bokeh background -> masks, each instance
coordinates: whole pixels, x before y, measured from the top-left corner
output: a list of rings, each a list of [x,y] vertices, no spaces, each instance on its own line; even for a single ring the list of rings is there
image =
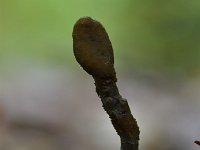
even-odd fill
[[[58,150],[97,150],[108,149],[113,150],[120,149],[120,141],[111,124],[107,115],[102,108],[100,99],[96,96],[93,78],[87,75],[78,65],[73,55],[72,42],[72,32],[74,23],[82,16],[89,16],[101,22],[107,30],[113,45],[115,56],[115,67],[117,71],[119,89],[122,96],[128,99],[133,114],[137,119],[141,131],[140,150],[199,150],[199,146],[192,143],[200,138],[200,99],[200,41],[200,2],[196,0],[170,0],[166,1],[152,0],[108,0],[81,0],[0,0],[0,150],[7,150]]]

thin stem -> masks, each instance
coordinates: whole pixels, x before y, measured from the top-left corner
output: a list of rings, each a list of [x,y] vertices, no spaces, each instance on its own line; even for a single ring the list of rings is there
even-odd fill
[[[136,121],[133,117],[130,110],[128,103],[126,99],[122,98],[118,91],[118,89],[114,80],[110,79],[102,79],[96,78],[94,77],[96,87],[96,91],[99,96],[100,97],[103,104],[103,107],[108,114],[111,119],[111,121],[113,125],[121,139],[121,150],[138,150],[139,132],[139,128]]]

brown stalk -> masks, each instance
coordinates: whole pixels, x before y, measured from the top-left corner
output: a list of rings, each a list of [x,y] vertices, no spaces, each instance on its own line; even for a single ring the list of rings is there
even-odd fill
[[[108,114],[111,119],[113,125],[121,140],[121,150],[138,150],[139,132],[140,134],[139,128],[135,119],[132,115],[128,104],[127,100],[121,97],[118,90],[116,83],[117,82],[116,73],[114,67],[114,62],[113,49],[107,33],[102,25],[98,22],[89,17],[83,17],[78,20],[74,26],[73,33],[73,48],[75,57],[77,61],[83,68],[88,74],[92,75],[95,81],[96,91],[101,100],[103,104],[103,107]]]

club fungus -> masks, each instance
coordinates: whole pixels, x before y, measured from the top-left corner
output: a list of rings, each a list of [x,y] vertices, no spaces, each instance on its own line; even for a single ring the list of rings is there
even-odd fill
[[[96,21],[89,17],[83,17],[78,20],[75,24],[73,30],[73,49],[75,57],[77,61],[87,73],[91,75],[94,79],[97,93],[103,103],[103,107],[108,114],[114,127],[116,131],[120,137],[121,141],[121,150],[138,150],[139,134],[140,132],[136,120],[131,113],[127,100],[123,98],[119,93],[116,83],[117,82],[116,73],[114,67],[114,58],[112,45],[109,39],[109,37],[105,29],[100,22]]]

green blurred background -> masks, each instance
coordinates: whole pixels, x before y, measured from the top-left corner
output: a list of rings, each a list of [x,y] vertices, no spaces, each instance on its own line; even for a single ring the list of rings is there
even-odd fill
[[[154,0],[150,1],[146,0],[138,1],[140,0],[102,0],[98,1],[94,0],[85,0],[81,1],[73,0],[10,0],[0,0],[0,7],[1,14],[0,19],[0,56],[1,66],[8,67],[12,67],[16,57],[25,57],[29,59],[35,59],[52,65],[56,63],[70,66],[74,64],[74,57],[72,53],[72,41],[71,34],[74,24],[79,17],[84,16],[90,16],[100,21],[106,28],[114,47],[116,60],[116,66],[125,70],[151,70],[169,74],[173,73],[181,75],[194,75],[199,74],[200,56],[200,44],[199,40],[200,36],[200,2],[196,0],[187,1],[174,0],[164,1]]]
[[[82,16],[89,16],[101,22],[107,30],[113,45],[115,57],[115,64],[120,92],[129,102],[130,107],[140,126],[141,133],[140,148],[150,150],[179,150],[200,149],[192,142],[200,137],[199,102],[200,92],[200,0],[169,0],[165,1],[153,0],[48,0],[0,0],[0,149],[13,150],[23,149],[30,150],[67,150],[98,150],[107,149],[114,150],[119,149],[119,138],[115,132],[106,114],[101,107],[101,103],[95,92],[92,78],[80,69],[73,55],[72,40],[72,32],[74,23]]]

